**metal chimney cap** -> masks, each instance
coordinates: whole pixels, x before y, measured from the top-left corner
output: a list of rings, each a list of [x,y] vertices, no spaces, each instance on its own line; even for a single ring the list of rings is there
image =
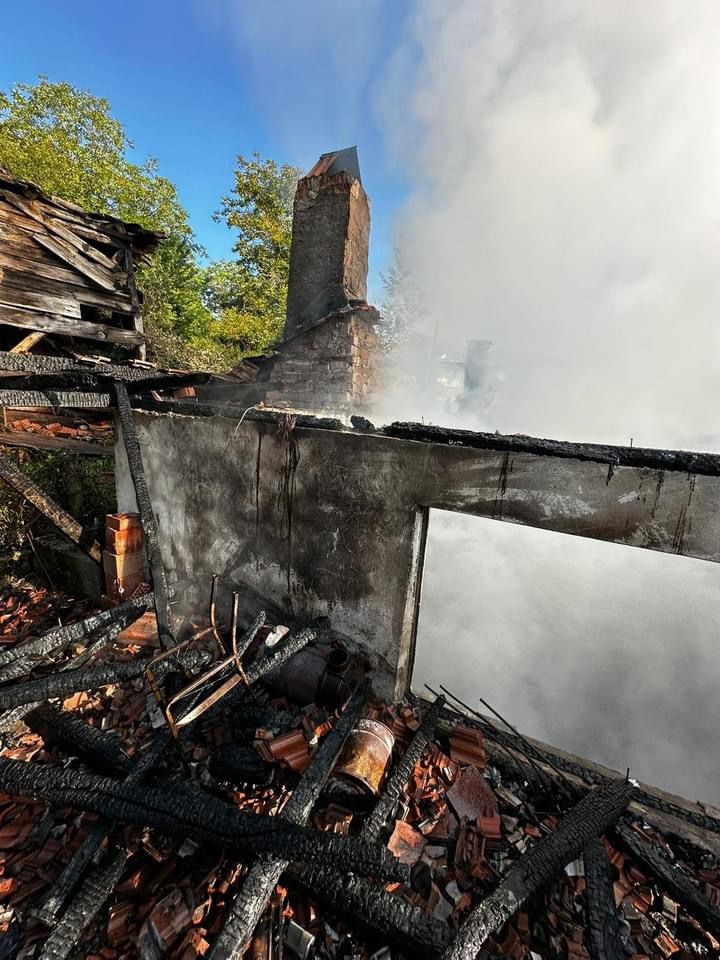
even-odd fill
[[[337,174],[343,172],[347,173],[361,183],[361,176],[356,145],[322,154],[316,163],[306,175],[308,177]]]

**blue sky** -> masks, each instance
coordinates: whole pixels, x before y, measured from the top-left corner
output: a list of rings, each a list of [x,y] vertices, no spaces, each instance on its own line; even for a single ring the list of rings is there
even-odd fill
[[[309,4],[293,0],[260,3],[250,0],[128,0],[116,7],[96,0],[31,0],[30,4],[8,5],[3,11],[5,41],[0,62],[0,85],[4,90],[16,82],[33,82],[40,72],[105,97],[135,143],[139,159],[151,154],[158,159],[160,172],[175,182],[197,235],[212,258],[230,254],[232,232],[210,219],[223,193],[230,189],[235,155],[255,151],[308,169],[321,151],[358,143],[364,184],[373,204],[371,296],[380,296],[379,273],[389,257],[391,220],[405,193],[402,175],[392,167],[373,108],[374,84],[403,27],[407,11],[404,1],[385,5],[376,0],[346,0],[340,7],[324,0]]]

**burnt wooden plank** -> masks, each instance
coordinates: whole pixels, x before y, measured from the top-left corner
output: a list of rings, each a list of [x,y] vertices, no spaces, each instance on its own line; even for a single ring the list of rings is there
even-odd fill
[[[89,357],[47,356],[26,355],[18,356],[11,352],[0,351],[0,371],[24,373],[94,372],[115,379],[133,381],[157,376],[173,371],[164,371],[151,365],[114,364]]]
[[[145,478],[142,455],[135,428],[132,411],[125,383],[114,382],[114,391],[122,432],[129,470],[132,478],[143,531],[145,552],[150,570],[155,599],[155,607],[160,641],[163,648],[167,649],[175,643],[174,639],[167,581],[159,544],[157,524]]]
[[[0,407],[5,406],[14,407],[77,408],[104,409],[111,406],[109,393],[97,392],[93,393],[76,391],[52,391],[8,390],[0,389]]]
[[[34,506],[61,531],[97,562],[101,562],[101,547],[93,540],[89,540],[80,524],[58,504],[46,494],[8,458],[0,454],[0,477]]]
[[[1,302],[3,292],[0,288],[0,323],[15,327],[80,338],[116,343],[130,347],[135,346],[144,341],[144,335],[135,330],[125,330],[107,325],[36,310],[23,309],[19,307],[6,305]]]
[[[534,846],[514,864],[495,890],[474,909],[461,927],[455,940],[443,954],[442,960],[474,960],[489,937],[498,932],[529,897],[543,889],[564,866],[577,857],[588,841],[603,834],[621,815],[632,797],[633,787],[629,781],[617,780],[590,792],[562,818],[557,829]]]

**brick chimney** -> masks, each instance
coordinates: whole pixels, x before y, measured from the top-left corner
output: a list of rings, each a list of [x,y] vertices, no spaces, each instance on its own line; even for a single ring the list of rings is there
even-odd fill
[[[265,399],[268,404],[321,412],[345,413],[363,409],[376,381],[378,311],[366,303],[370,217],[368,198],[362,186],[356,147],[323,154],[313,168],[298,183],[294,205],[287,312],[283,339],[278,346]]]
[[[294,202],[293,221],[285,337],[289,338],[349,303],[366,301],[370,220],[369,202],[361,183],[356,147],[323,155],[305,177],[299,181]]]

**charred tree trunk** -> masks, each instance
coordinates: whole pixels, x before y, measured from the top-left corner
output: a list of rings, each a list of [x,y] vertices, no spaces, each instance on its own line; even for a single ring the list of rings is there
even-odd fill
[[[231,805],[191,785],[185,790],[175,792],[138,786],[75,771],[60,770],[45,764],[0,759],[0,789],[15,796],[31,797],[55,805],[99,813],[123,823],[153,826],[174,836],[191,838],[203,844],[235,851],[240,855],[268,853],[282,859],[306,862],[323,862],[341,869],[378,877],[384,880],[407,880],[409,871],[384,848],[370,845],[358,838],[348,838],[298,827],[278,817],[244,814]]]
[[[615,832],[625,846],[640,863],[653,874],[661,886],[677,899],[686,911],[691,916],[716,938],[720,938],[720,910],[709,901],[695,885],[691,879],[649,842],[645,841],[626,823],[620,823],[615,827]]]
[[[614,897],[612,874],[605,847],[601,840],[596,837],[588,841],[583,849],[583,858],[585,867],[586,895],[588,918],[587,922],[590,953],[593,960],[626,960],[626,952],[622,945],[620,925]]]
[[[287,860],[261,856],[253,865],[231,907],[224,926],[210,954],[209,960],[239,960],[282,874],[289,864]],[[298,825],[304,825],[347,739],[357,722],[366,703],[369,690],[369,681],[364,681],[356,690],[342,716],[317,749],[310,765],[296,787],[281,816],[285,820]]]
[[[589,839],[602,835],[619,817],[631,799],[633,787],[629,781],[617,780],[590,792],[564,816],[555,832],[546,837],[516,862],[494,892],[475,908],[459,931],[455,940],[443,955],[443,960],[473,960],[478,956],[485,941],[500,929],[528,897],[542,889],[566,864],[578,856]]]
[[[96,666],[56,673],[52,675],[23,683],[0,688],[0,709],[5,710],[24,704],[60,697],[64,698],[76,692],[97,688],[113,683],[125,683],[143,676],[147,663],[143,661],[132,661],[125,663],[104,664]],[[210,663],[210,654],[205,651],[189,651],[180,653],[175,657],[159,662],[154,668],[155,677],[160,677],[172,670],[178,669],[178,663],[183,670],[196,670]]]
[[[117,381],[113,384],[128,463],[135,490],[137,504],[143,530],[145,551],[150,570],[155,598],[155,606],[160,642],[164,649],[171,647],[175,642],[171,626],[171,617],[167,582],[161,555],[156,522],[145,478],[140,447],[137,436],[128,394],[124,383]]]
[[[45,493],[8,458],[0,453],[0,478],[12,487],[34,506],[64,534],[92,558],[96,563],[101,563],[101,549],[98,543],[87,536],[81,524],[78,522],[50,497]]]

